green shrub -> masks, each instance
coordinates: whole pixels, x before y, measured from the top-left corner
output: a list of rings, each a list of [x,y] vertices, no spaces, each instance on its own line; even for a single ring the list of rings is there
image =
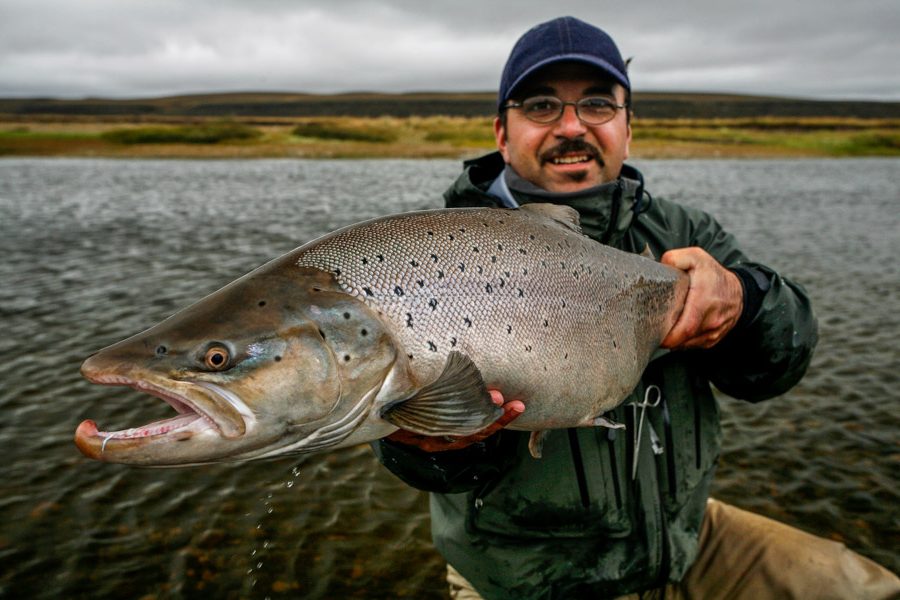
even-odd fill
[[[339,123],[332,121],[317,121],[300,122],[292,131],[292,136],[314,138],[324,140],[355,141],[377,143],[387,143],[397,141],[398,135],[394,128],[372,124]]]
[[[221,121],[210,123],[174,127],[160,126],[154,126],[117,129],[106,132],[101,136],[108,141],[124,144],[164,144],[171,143],[194,144],[215,144],[219,142],[249,140],[262,135],[257,129],[240,123],[229,121]]]

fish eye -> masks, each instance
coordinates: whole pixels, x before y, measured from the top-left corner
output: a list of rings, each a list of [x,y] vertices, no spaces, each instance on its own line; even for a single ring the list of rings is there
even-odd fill
[[[206,352],[204,358],[204,363],[207,368],[214,371],[220,371],[225,369],[229,366],[230,358],[230,354],[228,349],[220,345],[216,345],[209,348]]]

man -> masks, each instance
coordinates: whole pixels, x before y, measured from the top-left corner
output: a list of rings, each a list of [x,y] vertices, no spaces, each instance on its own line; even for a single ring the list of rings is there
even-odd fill
[[[816,321],[804,290],[767,267],[750,261],[714,219],[699,211],[645,197],[641,174],[626,164],[630,140],[630,84],[624,63],[613,41],[602,30],[567,16],[538,26],[526,33],[514,47],[502,75],[495,132],[499,152],[466,163],[466,170],[445,195],[447,206],[516,206],[530,202],[552,202],[576,207],[586,234],[604,243],[633,253],[649,248],[662,262],[687,271],[691,284],[684,311],[661,346],[670,350],[651,362],[629,400],[607,416],[628,426],[626,430],[590,428],[548,432],[540,460],[528,455],[528,433],[501,429],[528,406],[493,392],[505,415],[481,434],[460,440],[434,439],[401,432],[374,444],[380,460],[406,482],[431,492],[432,528],[436,548],[447,558],[451,595],[458,598],[606,598],[666,588],[667,597],[739,598],[838,597],[888,597],[900,590],[893,574],[842,547],[707,498],[721,443],[718,409],[709,384],[737,398],[756,402],[784,393],[800,380],[808,365],[817,339]],[[643,428],[638,426],[641,410],[647,410]]]

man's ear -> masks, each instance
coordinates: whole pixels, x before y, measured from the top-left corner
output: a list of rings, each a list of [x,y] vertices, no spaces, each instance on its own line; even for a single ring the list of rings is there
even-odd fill
[[[623,160],[629,158],[630,145],[632,138],[632,130],[630,122],[626,125],[627,129],[627,135],[625,141],[624,153]]]
[[[506,129],[502,120],[499,116],[494,119],[493,124],[496,144],[499,151],[503,157],[505,162],[509,164],[509,155],[507,145]]]

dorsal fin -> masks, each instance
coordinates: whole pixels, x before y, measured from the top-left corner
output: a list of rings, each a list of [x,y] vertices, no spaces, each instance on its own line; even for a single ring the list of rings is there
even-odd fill
[[[564,205],[545,203],[533,203],[521,205],[520,209],[532,212],[554,220],[578,233],[582,233],[580,222],[579,213],[574,208]]]

